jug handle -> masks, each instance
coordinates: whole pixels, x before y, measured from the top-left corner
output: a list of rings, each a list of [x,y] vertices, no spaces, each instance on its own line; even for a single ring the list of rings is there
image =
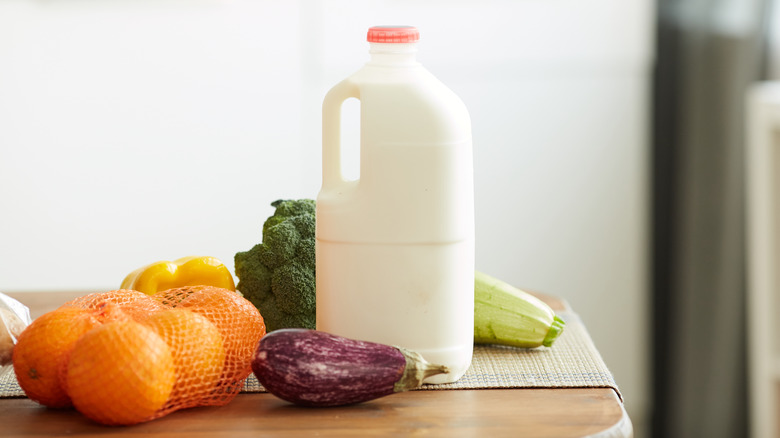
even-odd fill
[[[322,161],[323,165],[322,172],[322,189],[325,190],[333,186],[344,182],[341,165],[341,115],[343,102],[349,98],[355,98],[360,99],[360,90],[356,83],[349,79],[345,79],[332,88],[326,95],[323,101],[322,118]]]

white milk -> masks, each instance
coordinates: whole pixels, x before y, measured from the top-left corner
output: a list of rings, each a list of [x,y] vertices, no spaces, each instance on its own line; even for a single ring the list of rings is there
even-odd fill
[[[342,336],[399,346],[419,352],[430,362],[448,365],[450,374],[428,378],[429,383],[451,382],[460,378],[470,365],[473,345],[474,279],[474,214],[472,140],[469,114],[462,101],[415,60],[417,33],[415,28],[373,28],[369,30],[370,60],[365,66],[330,90],[323,102],[323,184],[317,199],[316,271],[317,329]],[[350,97],[360,99],[360,179],[346,182],[341,170],[341,104]],[[372,42],[388,36],[392,39],[411,42]]]

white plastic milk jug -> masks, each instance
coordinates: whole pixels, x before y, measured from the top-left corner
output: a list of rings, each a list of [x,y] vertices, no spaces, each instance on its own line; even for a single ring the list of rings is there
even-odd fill
[[[372,27],[368,32],[371,60],[362,68],[330,90],[323,102],[323,181],[316,208],[316,269],[317,329],[342,336],[403,347],[418,352],[430,362],[449,366],[450,373],[429,378],[428,383],[454,382],[462,376],[470,365],[473,345],[474,280],[474,213],[472,139],[469,113],[460,99],[415,60],[419,33],[414,27]],[[346,181],[341,170],[341,104],[350,97],[360,100],[360,175],[358,181]]]

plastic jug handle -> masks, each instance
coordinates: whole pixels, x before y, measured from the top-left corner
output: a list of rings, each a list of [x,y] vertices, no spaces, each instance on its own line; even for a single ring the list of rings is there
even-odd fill
[[[349,98],[355,98],[360,99],[360,90],[356,83],[348,78],[340,82],[329,91],[323,100],[322,117],[322,152],[323,174],[322,189],[327,189],[345,181],[342,173],[341,162],[341,108],[344,101]]]

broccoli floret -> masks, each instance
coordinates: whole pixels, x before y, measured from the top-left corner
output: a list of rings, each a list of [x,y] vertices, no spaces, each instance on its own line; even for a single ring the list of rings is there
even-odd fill
[[[270,204],[276,209],[273,215],[266,220],[263,226],[262,243],[256,245],[248,251],[236,253],[234,260],[236,274],[239,279],[237,289],[261,311],[268,332],[279,329],[297,327],[314,329],[316,312],[315,299],[315,201],[310,199],[299,200],[278,200]]]

